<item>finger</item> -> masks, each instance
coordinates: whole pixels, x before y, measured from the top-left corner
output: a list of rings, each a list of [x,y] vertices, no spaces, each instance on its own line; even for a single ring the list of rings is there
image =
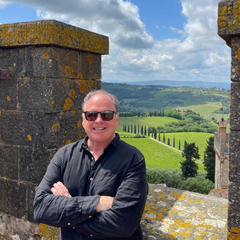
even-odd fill
[[[51,189],[51,190],[54,195],[58,195],[57,192],[57,191],[54,187],[52,188]]]

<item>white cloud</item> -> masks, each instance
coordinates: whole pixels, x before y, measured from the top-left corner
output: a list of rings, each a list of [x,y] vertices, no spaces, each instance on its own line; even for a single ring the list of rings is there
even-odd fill
[[[217,8],[219,0],[180,0],[182,7],[182,13],[186,18],[186,22],[183,26],[183,31],[171,26],[170,29],[181,34],[181,39],[164,39],[160,41],[155,41],[152,35],[148,32],[144,23],[142,22],[138,7],[129,1],[119,0],[36,0],[0,0],[0,7],[10,2],[22,4],[36,8],[38,17],[42,19],[54,19],[67,22],[73,25],[83,28],[105,35],[109,36],[110,42],[110,55],[103,57],[103,80],[131,81],[138,80],[156,80],[160,79],[179,80],[226,81],[230,81],[230,50],[222,39],[217,34]],[[161,28],[157,24],[154,28]]]

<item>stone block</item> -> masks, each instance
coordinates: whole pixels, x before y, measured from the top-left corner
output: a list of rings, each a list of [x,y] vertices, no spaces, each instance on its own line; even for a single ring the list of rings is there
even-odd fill
[[[27,184],[27,209],[26,220],[33,222],[34,220],[34,212],[33,203],[35,195],[35,188],[38,187],[32,184]]]
[[[26,64],[25,71],[25,76],[31,78],[35,78],[35,77],[39,78],[43,77],[44,78],[77,78],[79,70],[79,52],[75,50],[61,48],[51,47],[25,47],[26,55],[25,66]]]
[[[228,190],[229,202],[229,207],[232,209],[239,209],[239,213],[240,211],[240,182],[238,181],[230,181]]]
[[[227,238],[230,239],[239,239],[240,225],[240,213],[239,208],[237,209],[231,208],[229,205],[228,214],[228,226],[229,232],[232,232],[232,234],[236,233],[235,237],[231,238]],[[235,232],[237,228],[238,228],[238,232]]]
[[[0,24],[0,47],[10,47],[29,46],[36,45],[34,46],[50,45],[90,52],[101,54],[108,54],[109,50],[109,41],[108,37],[92,32],[73,26],[54,20],[40,20],[42,21],[21,22],[17,23],[5,24]]]
[[[83,79],[88,79],[95,80],[100,79],[102,78],[101,73],[101,55],[89,53],[90,52],[80,52],[79,71],[79,73],[78,78]]]
[[[18,92],[18,87],[17,80],[11,79],[0,79],[0,109],[11,110],[13,110],[17,108]]]
[[[82,127],[82,115],[80,110],[64,111],[57,113],[51,113],[49,114],[41,112],[13,111],[8,111],[2,110],[0,116],[0,143],[5,144],[9,144],[23,146],[42,148],[58,148],[68,143],[76,141],[84,136],[84,131]]]
[[[217,19],[218,26],[218,32],[219,36],[223,38],[230,47],[231,44],[231,39],[233,36],[237,36],[240,34],[240,30],[239,26],[240,22],[239,15],[240,2],[236,0],[224,0],[218,3],[218,21]]]
[[[36,140],[36,136],[39,132],[38,126],[34,125],[33,113],[25,111],[12,111],[0,110],[0,143],[16,145],[33,146],[33,144]]]
[[[231,131],[237,130],[238,132],[240,129],[240,82],[232,82],[231,84],[231,88],[230,105],[230,127]]]
[[[19,156],[18,147],[9,145],[6,145],[0,144],[0,177],[1,177],[14,180],[18,180],[18,162]]]
[[[62,111],[75,110],[81,109],[81,105],[86,93],[92,90],[100,88],[101,82],[94,80],[90,80],[62,79],[22,79],[18,80],[19,84],[18,91],[18,110],[35,111],[39,111],[49,113],[57,113]]]
[[[23,147],[19,147],[19,180],[22,181],[35,184],[39,184],[43,177],[46,171],[47,167],[51,160],[57,150],[57,149],[35,148]]]
[[[0,190],[1,188],[0,195],[0,211],[5,212],[3,213],[9,214],[18,218],[21,218],[25,216],[26,204],[26,185],[23,184],[16,181],[12,181],[7,179],[4,179],[0,178]]]
[[[231,80],[234,81],[240,81],[240,37],[232,37],[231,42]]]
[[[7,49],[0,48],[0,69],[9,69],[10,71],[10,76],[13,78],[24,77],[26,69],[25,68],[25,48],[21,47],[22,48],[5,48]]]
[[[240,166],[239,162],[240,154],[240,132],[238,131],[231,131],[229,139],[230,143],[229,144],[229,170],[230,168],[229,175],[229,181],[237,181],[233,179],[240,179],[238,178],[240,175]],[[239,182],[240,184],[240,181]]]

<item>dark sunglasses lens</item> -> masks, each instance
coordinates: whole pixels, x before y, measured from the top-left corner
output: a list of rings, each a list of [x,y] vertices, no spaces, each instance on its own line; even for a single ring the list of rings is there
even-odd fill
[[[99,113],[95,112],[92,112],[88,111],[90,112],[85,112],[85,116],[88,121],[95,121],[97,118],[97,114]]]
[[[101,116],[104,121],[109,121],[113,119],[114,112],[108,111],[103,111],[102,113],[101,111]]]

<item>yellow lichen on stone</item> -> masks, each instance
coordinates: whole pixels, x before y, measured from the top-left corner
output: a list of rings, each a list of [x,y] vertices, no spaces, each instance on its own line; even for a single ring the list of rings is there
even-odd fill
[[[224,28],[222,27],[226,27],[227,23],[227,18],[224,16],[219,16],[217,22],[219,27]]]
[[[79,86],[80,90],[81,93],[85,93],[88,89],[88,88],[86,80],[76,80],[76,82]]]
[[[83,79],[83,74],[80,72],[78,72],[78,74],[77,78],[79,79]]]
[[[73,98],[75,97],[75,90],[73,89],[72,88],[69,94],[70,97]]]
[[[37,234],[41,236],[44,239],[58,240],[59,236],[59,229],[55,227],[49,226],[45,224],[39,224],[39,230],[37,230]]]
[[[71,99],[69,98],[68,97],[65,101],[65,103],[63,109],[68,110],[73,106],[73,103]]]
[[[94,81],[90,80],[88,82],[89,87],[92,88],[93,84],[93,82]]]
[[[44,56],[47,61],[49,58],[49,49],[45,54],[45,56]]]
[[[27,137],[29,141],[32,141],[32,139],[31,135],[28,135]]]
[[[10,101],[11,100],[10,96],[7,96],[7,100]]]
[[[103,36],[89,31],[62,23],[52,20],[41,20],[43,21],[22,22],[24,23],[2,24],[0,27],[1,34],[0,39],[0,46],[8,46],[43,45],[54,45],[68,47],[75,49],[102,54],[108,54],[109,48],[108,43],[109,45],[108,37]]]
[[[82,121],[80,119],[77,124],[78,127],[80,128],[82,125]]]
[[[91,65],[93,62],[93,58],[92,54],[89,54],[88,57],[88,61]]]
[[[67,140],[66,143],[66,145],[71,143],[71,140]]]
[[[65,72],[66,76],[69,76],[67,77],[71,76],[72,71],[71,68],[72,67],[66,66],[65,68]]]
[[[60,123],[57,123],[52,126],[52,131],[55,132],[55,133],[60,131]]]
[[[223,6],[225,7],[219,7],[218,10],[218,14],[219,16],[223,16],[227,15],[228,10],[227,6]]]

